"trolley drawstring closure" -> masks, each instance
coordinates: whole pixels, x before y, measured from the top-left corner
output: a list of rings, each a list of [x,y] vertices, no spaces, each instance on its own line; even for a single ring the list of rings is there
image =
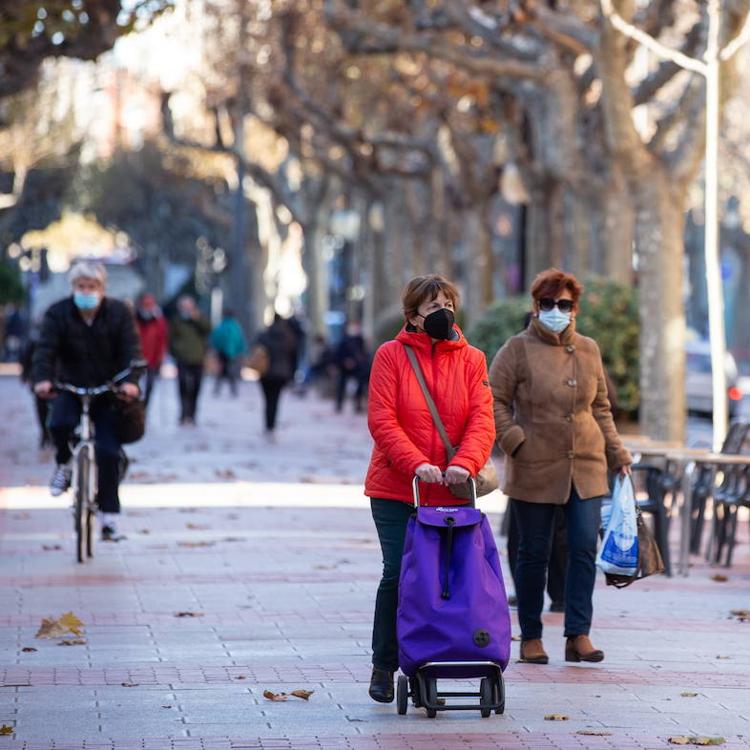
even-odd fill
[[[448,527],[447,536],[447,552],[445,564],[444,586],[440,597],[444,600],[450,599],[451,595],[449,588],[449,577],[452,554],[453,539],[454,525],[455,521],[452,516],[445,517],[445,523]]]

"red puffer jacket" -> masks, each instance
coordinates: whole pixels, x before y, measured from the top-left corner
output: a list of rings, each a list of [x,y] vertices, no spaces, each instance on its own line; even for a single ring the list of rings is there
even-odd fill
[[[427,334],[404,328],[395,339],[382,345],[375,354],[369,385],[368,424],[375,443],[365,483],[365,494],[370,497],[412,502],[411,482],[418,465],[430,462],[445,470],[447,462],[446,452],[404,348],[403,344],[411,345],[417,355],[426,381],[452,444],[461,446],[452,463],[466,469],[474,476],[483,465],[491,453],[495,435],[491,393],[485,357],[481,351],[469,345],[459,329],[454,326],[455,340],[433,342]],[[426,506],[462,504],[444,485],[424,483],[420,487],[420,501]]]

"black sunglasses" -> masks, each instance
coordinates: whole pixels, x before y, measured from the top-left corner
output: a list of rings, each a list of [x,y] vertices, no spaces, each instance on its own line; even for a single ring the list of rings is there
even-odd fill
[[[566,299],[556,300],[552,298],[543,298],[539,300],[539,306],[542,311],[551,311],[556,305],[560,311],[565,313],[573,311],[573,301]]]

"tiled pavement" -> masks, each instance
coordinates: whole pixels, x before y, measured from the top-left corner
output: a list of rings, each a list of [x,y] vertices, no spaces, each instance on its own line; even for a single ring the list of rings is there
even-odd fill
[[[668,747],[669,735],[723,736],[727,747],[750,747],[750,625],[729,617],[730,609],[750,607],[750,562],[746,521],[735,565],[724,582],[711,580],[715,572],[696,558],[689,578],[644,580],[624,592],[597,588],[594,639],[608,654],[602,665],[568,665],[563,661],[562,616],[545,614],[546,641],[552,660],[546,668],[512,663],[507,671],[507,713],[484,720],[474,713],[452,713],[430,720],[416,709],[397,717],[394,706],[373,704],[366,695],[372,603],[379,572],[379,555],[369,513],[359,485],[370,447],[362,417],[333,417],[329,404],[286,398],[279,445],[265,446],[260,436],[256,385],[245,383],[239,401],[204,399],[204,423],[193,431],[174,427],[173,383],[163,383],[152,412],[150,437],[129,451],[135,459],[125,496],[127,542],[98,546],[95,559],[82,567],[73,562],[68,511],[44,492],[50,457],[35,450],[28,398],[13,380],[0,380],[0,535],[0,722],[15,733],[0,738],[0,749],[110,750],[383,749]],[[42,619],[73,610],[85,623],[85,644],[67,646],[33,637]],[[269,702],[262,691],[287,692],[299,688],[315,691],[309,701]],[[487,504],[496,525],[502,502],[498,496]],[[569,716],[567,721],[544,721],[552,713]],[[580,731],[608,732],[603,737]]]

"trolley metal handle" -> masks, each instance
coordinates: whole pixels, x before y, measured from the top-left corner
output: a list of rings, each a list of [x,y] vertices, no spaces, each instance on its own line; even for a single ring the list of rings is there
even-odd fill
[[[415,474],[412,481],[413,499],[415,508],[419,508],[420,506],[419,484],[420,480],[419,476]],[[468,480],[471,490],[471,507],[476,507],[477,498],[476,481],[471,475]]]

